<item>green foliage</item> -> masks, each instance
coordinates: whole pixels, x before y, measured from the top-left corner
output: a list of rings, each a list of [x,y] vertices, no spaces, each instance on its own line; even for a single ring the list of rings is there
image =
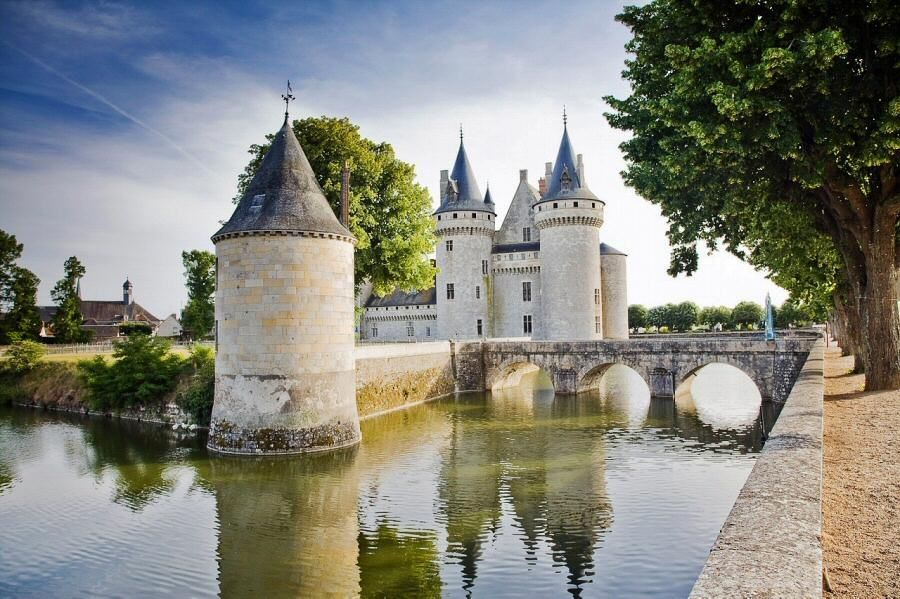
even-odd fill
[[[386,523],[380,523],[374,532],[360,532],[358,538],[359,552],[361,597],[400,597],[437,598],[442,597],[442,585],[440,577],[440,560],[436,539],[432,533],[424,534],[420,531],[415,531],[411,534],[403,534],[394,527]]]
[[[673,328],[679,331],[690,331],[698,322],[698,318],[700,310],[696,303],[687,301],[677,304],[672,310],[671,317],[671,321]]]
[[[209,426],[214,397],[215,355],[213,349],[195,343],[191,348],[187,363],[192,370],[189,387],[177,397],[177,403],[186,413],[190,414],[195,423],[201,426]]]
[[[806,306],[798,305],[792,298],[788,298],[775,312],[775,317],[776,327],[781,328],[809,326],[816,319]]]
[[[57,311],[52,320],[52,326],[55,339],[63,343],[76,343],[85,342],[90,339],[90,333],[81,328],[83,317],[80,310],[80,300],[77,296],[77,284],[87,271],[76,257],[72,256],[64,262],[64,277],[58,281],[51,292],[51,296],[57,305]]]
[[[195,339],[202,339],[210,335],[215,324],[214,303],[214,295],[216,287],[216,258],[214,254],[208,251],[200,250],[182,251],[182,258],[185,271],[186,285],[188,292],[188,301],[182,313],[181,321],[182,329]]]
[[[44,346],[37,342],[31,340],[23,339],[17,334],[14,333],[10,335],[11,344],[5,352],[4,369],[15,375],[21,375],[35,368],[41,361],[46,352]]]
[[[628,325],[629,329],[635,330],[649,326],[649,312],[647,308],[640,304],[633,304],[628,307]]]
[[[828,296],[841,287],[860,327],[868,388],[890,388],[900,382],[900,316],[889,301],[900,259],[900,3],[883,0],[839,3],[827,0],[722,3],[709,0],[653,0],[643,5],[626,7],[617,18],[632,30],[633,38],[625,47],[632,54],[623,76],[631,83],[631,95],[624,99],[606,98],[613,111],[606,115],[611,126],[632,133],[622,146],[627,162],[624,180],[650,201],[659,205],[669,222],[668,237],[673,248],[670,274],[691,273],[697,268],[698,242],[711,248],[723,243],[730,252],[769,272],[772,278],[806,305],[828,306]]]
[[[654,307],[649,310],[648,315],[648,321],[649,325],[656,328],[657,332],[661,332],[662,327],[667,327],[667,332],[672,320],[672,313],[674,309],[674,304],[668,304]]]
[[[134,321],[128,321],[119,325],[119,331],[122,335],[127,336],[140,334],[143,335],[150,335],[153,331],[152,327],[148,322]]]
[[[143,335],[133,335],[117,343],[113,355],[113,363],[108,363],[102,355],[78,364],[79,371],[89,390],[89,398],[93,407],[102,410],[129,408],[138,405],[144,405],[161,400],[164,395],[174,390],[183,362],[177,355],[170,353],[171,343],[165,339]]]
[[[0,312],[4,315],[0,322],[0,343],[4,344],[9,343],[13,334],[17,334],[20,338],[38,340],[41,327],[40,314],[36,304],[37,291],[40,280],[31,271],[16,264],[21,255],[23,247],[14,236],[0,230]]]
[[[398,160],[391,145],[385,142],[377,143],[361,136],[358,127],[347,118],[323,117],[293,121],[293,129],[332,208],[339,214],[341,177],[344,161],[349,160],[351,165],[350,230],[358,240],[355,256],[355,280],[357,285],[366,280],[372,281],[376,293],[383,295],[397,288],[407,290],[424,289],[433,285],[435,269],[426,255],[434,249],[435,241],[431,217],[432,205],[428,189],[414,182],[415,166]],[[259,167],[270,144],[253,144],[248,152],[253,156],[238,181],[238,197],[242,194]]]
[[[710,306],[702,309],[699,314],[698,319],[699,323],[707,326],[713,328],[720,324],[724,328],[730,328],[732,321],[732,310],[725,306]]]
[[[741,301],[732,309],[732,323],[735,327],[746,328],[754,328],[758,326],[764,318],[764,308],[757,303],[749,301]]]

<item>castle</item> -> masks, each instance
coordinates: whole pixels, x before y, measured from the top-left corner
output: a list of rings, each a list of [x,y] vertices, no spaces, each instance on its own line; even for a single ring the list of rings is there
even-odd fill
[[[520,170],[518,186],[502,224],[497,230],[497,213],[489,190],[482,196],[461,136],[453,171],[441,171],[440,204],[434,215],[438,243],[435,258],[438,271],[435,287],[414,294],[397,291],[382,298],[368,292],[362,302],[364,311],[359,330],[361,339],[379,341],[528,337],[537,340],[627,339],[626,255],[599,241],[605,204],[586,186],[582,156],[575,154],[564,117],[564,130],[555,163],[546,163],[546,171],[537,189],[528,183],[528,170]]]
[[[343,188],[341,221],[335,216],[290,125],[287,104],[292,97],[288,91],[283,124],[229,220],[211,237],[216,249],[216,341],[215,389],[208,444],[213,451],[238,454],[276,454],[324,450],[353,445],[361,439],[356,393],[354,238],[347,228],[347,186]],[[452,173],[441,172],[441,206],[434,212],[438,241],[436,287],[419,293],[368,299],[362,324],[365,331],[375,338],[469,338],[503,336],[566,341],[627,337],[625,255],[599,243],[604,203],[585,186],[582,159],[574,154],[565,125],[557,160],[538,192],[528,184],[525,170],[502,228],[496,231],[496,212],[489,192],[482,198],[462,141]]]

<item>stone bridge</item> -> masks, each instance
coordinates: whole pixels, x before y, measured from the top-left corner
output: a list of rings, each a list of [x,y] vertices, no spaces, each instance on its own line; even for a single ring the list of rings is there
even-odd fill
[[[678,386],[708,364],[727,364],[739,369],[755,382],[764,401],[785,401],[818,335],[814,333],[795,332],[766,342],[761,333],[652,337],[620,340],[562,342],[515,340],[491,340],[454,343],[452,348],[454,373],[459,391],[489,390],[515,382],[523,373],[538,367],[549,375],[558,394],[573,394],[597,388],[605,371],[614,364],[622,364],[634,370],[645,380],[653,397],[673,397]]]

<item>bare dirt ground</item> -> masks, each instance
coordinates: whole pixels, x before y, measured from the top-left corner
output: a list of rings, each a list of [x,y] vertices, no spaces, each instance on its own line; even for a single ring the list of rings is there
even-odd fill
[[[823,505],[824,515],[824,557],[832,589],[825,597],[872,598],[900,598],[900,390],[863,393],[864,375],[852,375],[853,357],[841,357],[840,349],[833,346],[826,350],[825,375],[825,444],[824,459],[825,475]]]

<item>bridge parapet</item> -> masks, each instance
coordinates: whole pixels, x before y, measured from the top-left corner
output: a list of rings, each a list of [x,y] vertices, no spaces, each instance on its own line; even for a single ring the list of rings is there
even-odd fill
[[[613,364],[622,364],[635,370],[647,383],[652,395],[659,397],[673,397],[678,386],[702,367],[714,363],[728,364],[742,370],[755,382],[763,399],[784,402],[818,335],[811,333],[767,341],[760,336],[707,336],[666,338],[662,337],[622,340],[572,341],[491,340],[455,343],[454,351],[458,390],[488,390],[498,385],[513,370],[520,369],[523,364],[532,364],[545,371],[551,377],[557,394],[573,394],[595,387],[604,371]]]

